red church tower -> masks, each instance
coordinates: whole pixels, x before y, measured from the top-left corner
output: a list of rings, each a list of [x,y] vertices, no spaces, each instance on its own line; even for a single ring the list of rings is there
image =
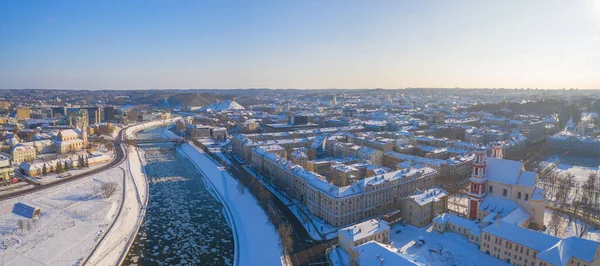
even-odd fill
[[[470,186],[468,195],[469,199],[468,204],[468,217],[474,220],[478,219],[477,218],[477,211],[480,204],[486,194],[487,181],[486,176],[486,151],[485,147],[479,147],[475,152],[475,157],[473,161],[472,173],[472,177],[470,179]]]

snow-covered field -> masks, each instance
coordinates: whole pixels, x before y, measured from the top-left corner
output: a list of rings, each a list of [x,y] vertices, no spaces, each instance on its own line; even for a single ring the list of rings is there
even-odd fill
[[[283,260],[282,250],[279,246],[279,238],[273,226],[268,221],[266,214],[258,204],[255,198],[249,193],[242,193],[237,189],[238,181],[229,175],[229,173],[223,170],[203,152],[189,143],[185,143],[177,150],[183,153],[195,164],[219,195],[219,198],[225,206],[228,211],[226,216],[234,229],[234,238],[236,242],[236,258],[234,259],[238,265],[281,265]]]
[[[0,265],[73,265],[78,263],[89,254],[95,243],[107,228],[116,214],[121,201],[123,173],[120,168],[113,168],[84,179],[74,181],[64,185],[0,202]],[[42,215],[38,220],[31,220],[12,213],[12,207],[17,201],[41,208]],[[103,182],[114,182],[118,185],[118,189],[111,197],[107,199],[93,193],[95,187],[99,186]],[[19,220],[23,220],[26,225],[22,231],[17,225]],[[31,225],[29,230],[27,224]]]
[[[587,179],[589,174],[594,172],[600,175],[600,159],[598,158],[585,157],[568,155],[554,155],[545,159],[540,165],[541,168],[552,167],[556,165],[556,169],[559,173],[563,173],[568,172],[575,176],[575,181],[581,183]]]

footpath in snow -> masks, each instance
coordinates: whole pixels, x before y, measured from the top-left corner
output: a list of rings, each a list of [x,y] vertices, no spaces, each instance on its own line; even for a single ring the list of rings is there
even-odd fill
[[[283,260],[282,250],[279,246],[279,237],[273,226],[269,222],[268,218],[266,214],[258,204],[255,198],[249,193],[245,193],[241,194],[237,187],[239,182],[231,176],[228,172],[223,169],[203,152],[193,145],[185,142],[178,150],[194,163],[194,164],[207,180],[210,186],[219,194],[217,197],[224,205],[226,209],[226,218],[230,220],[236,243],[235,260],[235,265],[281,265]]]
[[[147,195],[148,187],[147,180],[143,171],[143,162],[140,155],[135,148],[130,148],[128,152],[128,161],[123,164],[126,170],[125,197],[120,214],[115,221],[113,226],[100,243],[95,251],[89,258],[88,265],[119,265],[125,256],[127,251],[133,242],[145,215],[145,206],[147,206],[148,194]]]

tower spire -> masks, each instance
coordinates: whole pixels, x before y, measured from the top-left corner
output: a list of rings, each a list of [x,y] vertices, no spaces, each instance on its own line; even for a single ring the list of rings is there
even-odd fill
[[[470,219],[477,220],[478,218],[478,208],[486,194],[487,183],[486,172],[487,163],[486,162],[486,149],[482,146],[477,149],[474,153],[472,176],[470,179],[470,186],[468,194],[469,199],[468,206],[468,216]]]

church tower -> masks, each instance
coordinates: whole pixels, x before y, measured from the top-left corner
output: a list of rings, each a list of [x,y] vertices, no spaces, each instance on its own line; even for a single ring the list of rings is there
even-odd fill
[[[503,157],[503,152],[502,154],[503,147],[501,142],[497,141],[492,144],[492,156],[493,158],[502,159]]]
[[[474,152],[475,157],[473,161],[472,168],[472,176],[470,179],[470,186],[468,195],[469,199],[468,204],[468,216],[470,219],[477,220],[477,212],[478,208],[486,194],[487,183],[486,174],[486,151],[485,147],[480,147]]]

